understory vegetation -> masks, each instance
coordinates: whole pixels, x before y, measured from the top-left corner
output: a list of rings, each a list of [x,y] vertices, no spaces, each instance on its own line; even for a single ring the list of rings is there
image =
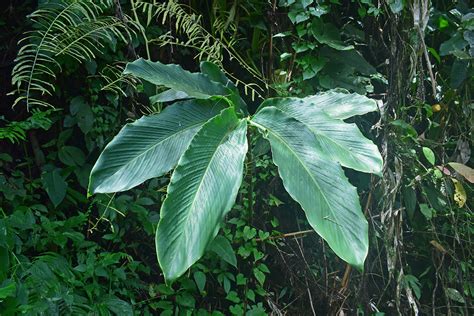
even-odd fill
[[[388,0],[187,0],[68,0],[6,1],[1,4],[0,204],[0,315],[474,315],[474,224],[473,116],[474,10],[470,1]]]

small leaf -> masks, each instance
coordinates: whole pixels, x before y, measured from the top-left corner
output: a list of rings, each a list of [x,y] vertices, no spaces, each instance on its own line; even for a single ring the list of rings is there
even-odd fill
[[[176,301],[179,305],[190,308],[194,308],[196,303],[194,297],[188,293],[187,292],[183,292],[185,293],[176,296]]]
[[[255,302],[255,292],[253,290],[249,289],[246,294],[246,297],[253,302]]]
[[[230,280],[225,276],[223,278],[223,283],[224,291],[227,293],[229,293],[231,286]]]
[[[433,151],[430,148],[426,147],[422,147],[422,150],[425,157],[430,164],[433,165],[435,164],[435,155]]]
[[[447,296],[452,300],[464,304],[465,302],[464,298],[459,291],[453,288],[446,288],[445,291]]]
[[[458,207],[462,208],[465,204],[467,200],[467,195],[465,190],[461,182],[453,178],[452,177],[453,184],[454,182],[455,191],[454,196],[454,200],[458,206]]]
[[[58,158],[59,158],[61,162],[68,166],[82,166],[85,162],[85,156],[83,152],[79,148],[72,146],[64,146],[62,147],[61,147],[58,153]]]
[[[247,279],[242,273],[238,273],[240,274],[237,274],[236,279],[236,284],[239,285],[245,285],[247,283]]]
[[[428,205],[424,203],[419,205],[420,209],[420,211],[425,217],[428,220],[432,219],[433,215],[433,209],[428,206]]]
[[[195,271],[193,275],[197,286],[200,292],[203,292],[205,287],[206,281],[206,276],[203,272],[199,271]]]
[[[265,274],[263,272],[256,268],[254,268],[253,271],[253,273],[258,282],[263,286],[264,283],[266,278]]]
[[[159,284],[157,287],[157,291],[162,294],[165,295],[173,295],[175,293],[173,289],[168,286],[164,284]]]
[[[219,235],[210,243],[209,250],[214,252],[218,255],[225,261],[235,267],[237,267],[237,261],[234,250],[233,249],[230,243],[226,237]]]
[[[50,199],[53,203],[56,208],[61,202],[62,202],[66,195],[67,187],[67,183],[63,178],[60,173],[62,169],[55,169],[54,171],[47,172],[42,175],[42,182],[45,189]]]
[[[233,291],[231,291],[227,294],[226,299],[234,303],[238,303],[240,302],[240,298],[238,296],[237,292]]]

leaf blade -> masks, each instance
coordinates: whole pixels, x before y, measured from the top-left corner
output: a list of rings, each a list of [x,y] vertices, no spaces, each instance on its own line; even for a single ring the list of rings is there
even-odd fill
[[[305,114],[309,116],[322,110],[332,118],[344,120],[353,116],[362,115],[371,112],[376,111],[378,108],[375,101],[362,95],[355,93],[348,93],[335,90],[331,90],[304,98],[276,98],[268,99],[261,104],[260,109],[264,108],[266,106],[273,106],[280,108],[280,104],[287,104],[287,106],[296,107],[302,104],[307,104],[306,109],[311,112]]]
[[[284,102],[280,100],[276,102],[275,107],[302,123],[315,134],[317,142],[318,153],[338,162],[345,167],[364,172],[371,173],[380,174],[383,166],[383,160],[376,145],[362,134],[356,125],[347,123],[339,119],[333,118],[310,102],[305,99],[300,99],[300,102]],[[271,100],[267,103],[268,107],[272,105]]]
[[[95,164],[91,172],[88,192],[93,193],[106,193],[124,191],[134,187],[151,178],[161,176],[173,168],[190,143],[192,138],[206,121],[218,114],[223,107],[218,101],[196,100],[190,100],[176,103],[166,108],[159,114],[142,118],[124,127],[119,133],[106,147]],[[156,163],[157,159],[161,163]]]
[[[261,129],[265,129],[266,137],[270,140],[274,162],[277,166],[285,188],[288,192],[303,208],[310,224],[321,237],[326,240],[337,255],[347,262],[361,269],[368,252],[368,224],[362,213],[356,189],[348,181],[341,167],[332,161],[318,157],[317,150],[313,145],[315,136],[305,125],[281,111],[273,107],[267,107],[258,113],[251,122],[255,123]]]
[[[167,281],[173,281],[181,275],[202,256],[207,246],[216,235],[219,228],[219,224],[223,217],[232,207],[242,180],[243,162],[247,151],[246,130],[246,120],[238,120],[232,107],[222,111],[221,114],[208,121],[196,135],[190,145],[180,160],[172,176],[167,195],[161,210],[161,218],[156,233],[156,248],[159,263]]]
[[[216,95],[226,96],[231,94],[231,91],[219,83],[212,81],[206,76],[200,73],[192,73],[183,69],[179,65],[171,64],[163,64],[159,62],[154,62],[141,58],[129,63],[128,63],[124,71],[124,74],[131,74],[142,79],[150,82],[154,84],[167,87],[175,91],[181,91],[192,97],[200,99],[207,99]]]

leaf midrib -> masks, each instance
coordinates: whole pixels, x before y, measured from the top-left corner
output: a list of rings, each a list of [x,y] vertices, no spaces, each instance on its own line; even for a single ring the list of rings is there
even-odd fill
[[[236,130],[239,125],[239,123],[237,123],[234,129],[230,130],[229,130],[225,133],[213,152],[208,164],[207,165],[205,170],[202,174],[202,176],[197,187],[196,192],[193,197],[192,201],[187,208],[190,210],[194,209],[194,205],[201,189],[202,187],[203,180],[205,179],[213,160],[214,160],[216,152],[217,152],[219,147],[221,146],[228,135]],[[187,227],[188,226],[188,222],[191,212],[192,211],[189,211],[185,216],[183,227]],[[183,243],[177,238],[182,236],[184,230],[181,230],[180,232],[175,239],[178,239],[179,244]],[[172,260],[170,261],[173,261],[176,256],[177,251],[174,251],[172,256]]]
[[[157,146],[160,145],[166,141],[189,130],[194,128],[205,123],[205,121],[201,121],[201,122],[191,125],[183,129],[179,130],[179,131],[164,138],[161,141],[154,144],[144,151],[142,152],[138,155],[129,160],[125,163],[110,176],[106,178],[111,178],[124,169],[128,165],[132,162],[135,161],[147,153],[152,150]]]
[[[270,129],[267,129],[270,133],[280,140],[280,142],[284,144],[296,158],[307,172],[310,176],[313,181],[320,192],[332,214],[334,215],[334,212],[325,194],[323,194],[323,191],[313,175],[308,168],[307,168],[305,163],[300,159],[296,153],[289,144],[289,143],[285,141],[283,137],[281,137]]]
[[[352,151],[351,152],[350,147],[348,147],[334,139],[324,133],[324,131],[320,131],[315,127],[306,122],[305,120],[303,121],[298,118],[295,117],[288,112],[283,109],[281,109],[277,108],[291,117],[292,117],[299,122],[300,122],[306,126],[317,136],[321,137],[328,140],[336,146],[341,149],[354,159],[357,161],[358,159],[358,155]],[[330,120],[337,120],[330,117],[330,116],[323,112],[323,116],[326,115],[329,121]],[[350,125],[351,124],[345,123],[346,124]],[[365,157],[367,156],[363,155],[361,155]],[[340,159],[338,159],[339,161],[340,163]]]

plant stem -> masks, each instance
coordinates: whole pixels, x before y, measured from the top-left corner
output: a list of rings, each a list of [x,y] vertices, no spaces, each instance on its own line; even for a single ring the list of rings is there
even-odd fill
[[[250,128],[248,128],[247,131],[247,141],[249,146],[248,155],[248,164],[249,168],[248,177],[249,184],[248,193],[248,212],[249,222],[252,223],[254,209],[253,208],[253,194],[254,188],[253,177],[255,173],[255,166],[253,154],[252,149],[252,132]]]

